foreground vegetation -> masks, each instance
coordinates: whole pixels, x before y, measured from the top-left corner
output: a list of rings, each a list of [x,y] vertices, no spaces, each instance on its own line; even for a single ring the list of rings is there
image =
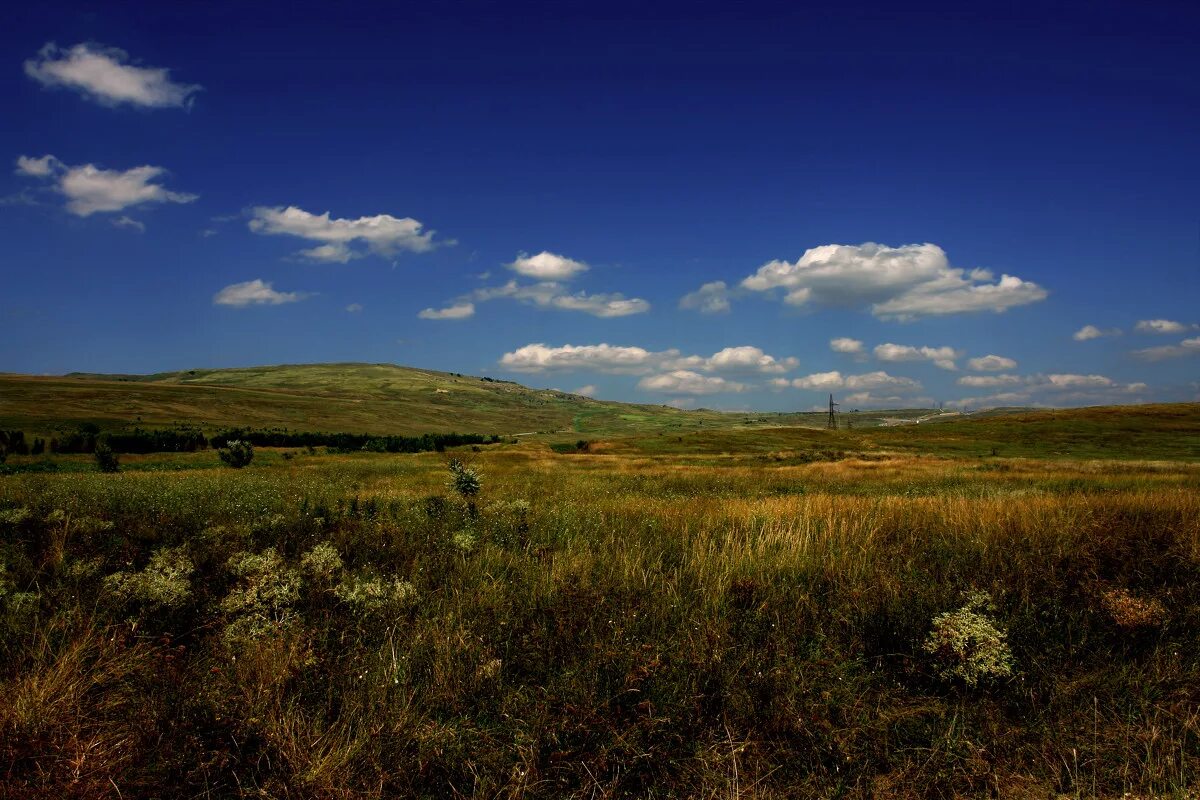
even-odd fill
[[[670,452],[685,442],[601,441],[560,454],[537,442],[411,455],[259,451],[244,470],[224,469],[211,452],[123,456],[119,474],[100,474],[86,456],[66,457],[61,474],[25,472],[0,478],[0,793],[16,797],[918,797],[1187,796],[1200,767],[1200,469],[1193,461],[1099,461],[915,455],[861,443],[859,436],[765,430],[712,452]]]

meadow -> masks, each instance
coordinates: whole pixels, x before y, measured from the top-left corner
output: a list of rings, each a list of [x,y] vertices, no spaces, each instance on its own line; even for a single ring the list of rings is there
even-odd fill
[[[261,450],[244,470],[223,466],[213,451],[121,456],[121,472],[100,474],[88,455],[57,456],[58,472],[12,471],[0,484],[0,797],[661,798],[1188,797],[1196,785],[1200,761],[1200,461],[1178,438],[1194,435],[1195,407],[1181,407],[1182,420],[1087,412],[1047,417],[1066,437],[1082,425],[1093,449],[1108,441],[1111,459],[1071,457],[1053,436],[1037,458],[992,452],[991,436],[1015,449],[1022,438],[999,420],[836,432],[768,428],[571,441],[546,437],[420,454],[328,453],[323,449]],[[451,458],[478,476],[479,487],[452,485]],[[1103,433],[1115,421],[1142,431],[1122,450],[1119,428]]]
[[[1014,409],[964,416],[917,410],[844,413],[842,430],[824,431],[822,414],[740,414],[613,403],[491,379],[381,365],[308,365],[131,376],[0,377],[0,432],[22,429],[38,451],[7,453],[0,473],[0,797],[631,798],[1192,797],[1200,744],[1200,405],[1054,411]],[[241,428],[415,437],[458,430],[473,445],[419,453],[354,452],[319,446],[258,447],[249,466],[234,470],[209,446]],[[201,444],[192,452],[89,454],[99,441],[143,446],[155,430]],[[379,450],[384,440],[325,438]]]

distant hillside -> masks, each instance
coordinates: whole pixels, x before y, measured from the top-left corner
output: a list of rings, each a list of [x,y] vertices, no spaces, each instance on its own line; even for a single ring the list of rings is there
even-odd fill
[[[182,371],[147,375],[112,375],[76,373],[60,377],[0,375],[0,427],[47,431],[89,422],[106,429],[133,423],[156,426],[186,423],[212,427],[284,427],[307,430],[405,434],[455,431],[511,434],[554,431],[600,435],[697,429],[779,421],[784,416],[732,414],[705,410],[683,411],[663,405],[640,405],[601,401],[558,391],[532,389],[513,382],[383,364],[344,363]],[[783,415],[795,422],[807,415]]]

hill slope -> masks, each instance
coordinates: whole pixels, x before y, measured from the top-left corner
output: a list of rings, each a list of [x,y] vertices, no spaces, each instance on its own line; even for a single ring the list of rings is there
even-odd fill
[[[147,375],[108,375],[77,373],[59,377],[0,375],[0,427],[47,431],[89,422],[106,429],[136,422],[144,425],[197,424],[207,427],[284,427],[308,430],[405,434],[455,431],[511,434],[544,431],[591,433],[602,435],[663,430],[687,430],[740,423],[744,416],[710,411],[683,411],[662,405],[637,405],[602,401],[557,391],[532,389],[512,382],[382,364],[277,365],[240,369],[195,370]]]

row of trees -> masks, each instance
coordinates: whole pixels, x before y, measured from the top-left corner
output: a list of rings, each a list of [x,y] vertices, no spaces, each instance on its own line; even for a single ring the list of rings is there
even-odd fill
[[[40,455],[48,448],[53,454],[94,453],[102,446],[115,453],[193,452],[211,447],[215,449],[226,448],[230,441],[239,441],[260,447],[326,447],[343,452],[362,450],[393,453],[441,452],[448,447],[494,443],[501,441],[498,435],[438,433],[409,436],[291,431],[287,429],[242,429],[228,430],[207,438],[200,428],[182,426],[166,429],[144,429],[136,426],[133,430],[102,433],[94,424],[82,424],[75,431],[48,441],[38,438],[28,445],[23,431],[0,431],[0,454]]]

